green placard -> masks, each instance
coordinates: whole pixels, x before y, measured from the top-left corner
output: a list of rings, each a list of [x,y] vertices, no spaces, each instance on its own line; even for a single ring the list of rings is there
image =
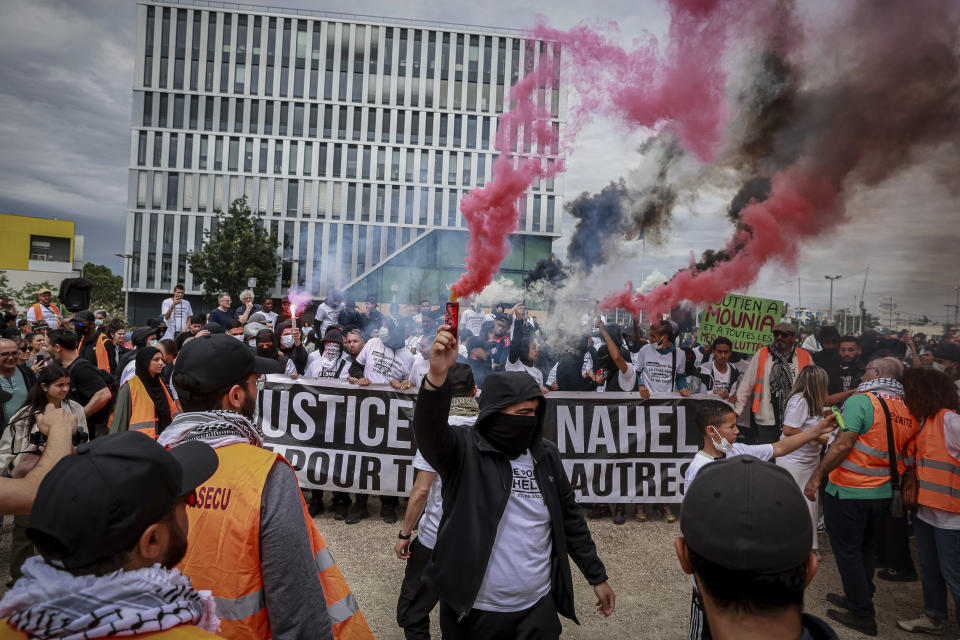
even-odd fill
[[[733,294],[726,294],[722,301],[711,305],[707,310],[702,313],[698,337],[700,344],[710,344],[717,337],[726,337],[732,341],[734,351],[751,354],[773,341],[772,329],[782,318],[784,307],[783,301],[744,296]]]

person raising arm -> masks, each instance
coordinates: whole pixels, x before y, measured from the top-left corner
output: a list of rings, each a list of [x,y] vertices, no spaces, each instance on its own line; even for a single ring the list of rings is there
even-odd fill
[[[47,405],[45,411],[37,417],[37,425],[41,433],[47,436],[47,443],[34,467],[27,472],[26,463],[14,470],[14,478],[0,478],[0,515],[14,514],[29,513],[31,509],[39,486],[44,477],[59,460],[72,452],[72,435],[77,425],[77,417],[63,409],[57,409],[52,403]]]

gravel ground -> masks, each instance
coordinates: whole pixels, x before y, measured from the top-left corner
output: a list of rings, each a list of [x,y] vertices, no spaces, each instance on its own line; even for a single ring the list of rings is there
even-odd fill
[[[691,589],[690,580],[680,569],[673,550],[674,539],[679,533],[679,526],[653,519],[645,523],[630,522],[618,527],[606,519],[588,521],[617,598],[616,613],[605,620],[593,611],[594,593],[574,568],[575,599],[581,627],[565,620],[563,638],[591,640],[614,638],[677,639],[686,638]],[[377,638],[386,639],[403,638],[395,622],[396,598],[403,575],[403,564],[393,552],[398,524],[387,525],[375,517],[351,526],[335,521],[330,510],[315,519]],[[875,601],[878,609],[879,637],[905,640],[923,637],[901,631],[895,627],[895,619],[919,615],[921,608],[920,583],[893,583],[877,580]],[[842,592],[826,534],[820,536],[822,554],[821,567],[806,593],[806,611],[825,619],[827,591]],[[8,558],[12,520],[6,517],[0,532],[0,594],[9,579]],[[867,637],[835,625],[841,640],[852,640]],[[951,621],[946,637],[958,637],[957,626]],[[370,500],[370,511],[374,516],[380,512],[377,500]],[[433,616],[434,637],[440,637],[436,610]]]

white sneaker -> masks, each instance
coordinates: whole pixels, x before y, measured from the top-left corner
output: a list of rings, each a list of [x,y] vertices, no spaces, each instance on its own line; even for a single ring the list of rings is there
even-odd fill
[[[944,635],[946,626],[942,623],[934,620],[925,615],[921,615],[919,618],[908,620],[897,620],[897,626],[903,630],[913,633],[925,633],[933,635]]]

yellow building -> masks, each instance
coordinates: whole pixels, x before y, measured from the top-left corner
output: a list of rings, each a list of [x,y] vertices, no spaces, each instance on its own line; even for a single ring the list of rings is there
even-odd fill
[[[62,279],[79,275],[83,262],[83,236],[75,235],[75,221],[33,217],[10,214],[0,214],[0,269],[6,272],[9,287],[19,288],[28,282],[49,281],[58,284]]]

